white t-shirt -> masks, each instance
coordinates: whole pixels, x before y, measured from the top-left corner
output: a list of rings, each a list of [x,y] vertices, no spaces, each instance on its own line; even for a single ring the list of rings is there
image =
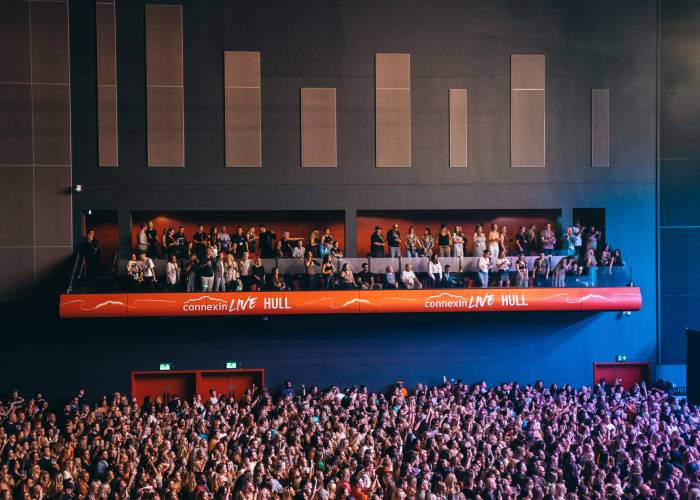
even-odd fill
[[[443,271],[442,266],[440,262],[434,263],[430,261],[428,266],[429,268],[429,272],[431,275],[438,274],[441,278]]]
[[[490,265],[490,260],[487,258],[482,256],[478,258],[478,262],[477,265],[479,272],[481,272],[488,273]]]
[[[179,274],[179,267],[176,263],[168,262],[166,269],[166,278],[168,283],[173,285],[177,283]]]
[[[412,271],[406,271],[404,270],[401,275],[401,280],[403,281],[407,281],[411,282],[415,281],[416,277],[414,272]]]

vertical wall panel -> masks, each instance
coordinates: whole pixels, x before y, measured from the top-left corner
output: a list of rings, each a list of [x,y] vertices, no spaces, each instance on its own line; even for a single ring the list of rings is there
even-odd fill
[[[260,52],[232,51],[224,51],[225,79],[225,127],[226,167],[260,167],[262,163],[261,140],[261,111]]]
[[[32,83],[47,83],[68,84],[70,80],[69,73],[69,48],[67,43],[68,37],[68,3],[54,2],[44,2],[36,1],[31,3],[31,45]]]
[[[592,166],[597,167],[606,167],[610,166],[609,149],[609,89],[592,89],[592,96],[591,121],[592,128],[591,135],[591,154]]]
[[[375,133],[376,145],[376,167],[411,167],[411,93],[410,70],[410,54],[378,54],[376,56],[376,129]]]
[[[116,47],[115,3],[98,2],[96,4],[96,52],[97,56],[98,134],[98,164],[102,167],[112,167],[118,165],[118,130],[117,107]]]
[[[29,10],[29,2],[17,0],[2,0],[0,4],[0,82],[30,82],[30,77]]]
[[[468,167],[468,155],[467,151],[468,139],[468,94],[467,89],[450,89],[449,94],[450,154],[450,167]]]
[[[525,55],[511,54],[511,166],[516,167],[545,167],[545,56],[534,54]]]
[[[301,88],[301,161],[303,167],[337,167],[336,96],[336,88]]]
[[[184,167],[185,158],[184,149],[184,105],[182,7],[178,5],[145,5],[146,29],[146,63],[148,162],[149,167]]]

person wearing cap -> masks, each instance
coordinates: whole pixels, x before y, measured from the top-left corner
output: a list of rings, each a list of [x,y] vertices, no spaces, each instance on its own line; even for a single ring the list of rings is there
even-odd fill
[[[385,256],[385,248],[386,240],[381,232],[382,228],[379,226],[375,226],[374,231],[371,237],[371,250],[370,255],[374,258],[381,258]]]

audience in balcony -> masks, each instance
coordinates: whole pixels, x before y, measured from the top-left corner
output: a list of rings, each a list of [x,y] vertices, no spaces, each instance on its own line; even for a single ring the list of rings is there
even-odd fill
[[[459,285],[457,278],[451,270],[451,265],[445,265],[444,270],[440,283],[440,288],[457,288]]]
[[[382,228],[379,226],[375,226],[374,231],[370,239],[371,256],[377,258],[381,258],[385,256],[385,248],[386,240],[382,234]]]
[[[551,259],[542,251],[537,259],[535,259],[532,272],[533,281],[535,287],[543,287],[548,285],[550,274]]]
[[[550,223],[547,223],[544,230],[540,234],[540,243],[545,255],[549,256],[553,254],[555,245],[557,240],[554,231],[553,231]]]
[[[306,274],[306,286],[307,290],[315,290],[319,284],[317,284],[318,278],[318,269],[320,265],[319,261],[315,259],[311,250],[307,250],[304,262]]]
[[[404,288],[409,289],[423,289],[423,286],[413,270],[412,265],[407,263],[404,267],[404,269],[401,274],[401,282]]]
[[[482,224],[477,224],[474,231],[472,239],[473,245],[472,256],[478,258],[483,256],[483,254],[487,247],[486,242],[486,236]]]
[[[356,278],[356,282],[359,287],[363,290],[382,289],[382,285],[378,283],[373,273],[369,272],[369,267],[367,263],[362,263],[361,271],[357,273]]]
[[[337,269],[330,255],[326,255],[324,258],[321,269],[322,273],[324,289],[326,290],[330,290],[335,288],[335,274]]]
[[[392,227],[387,234],[387,239],[389,250],[389,258],[397,258],[401,257],[401,242],[402,242],[398,224],[394,223]]]
[[[243,291],[243,283],[242,281],[238,263],[235,259],[234,255],[230,253],[227,253],[225,263],[225,285],[227,291]]]
[[[180,280],[181,272],[180,266],[178,262],[177,256],[173,254],[170,258],[166,266],[166,281],[167,287],[169,291],[177,291]]]
[[[292,258],[303,259],[306,254],[306,250],[303,246],[303,244],[302,240],[297,240],[296,243],[292,249],[292,253],[291,256]]]
[[[344,263],[341,270],[338,281],[340,288],[345,289],[354,289],[358,288],[355,276],[349,263]]]
[[[388,289],[399,289],[399,284],[395,272],[392,266],[387,266],[385,270],[383,288]]]
[[[525,259],[525,254],[521,253],[518,257],[518,259],[515,264],[515,286],[519,288],[528,288],[530,285],[530,270],[528,269],[527,262]],[[525,229],[524,227],[521,229]]]
[[[483,252],[482,256],[478,258],[477,263],[477,272],[481,288],[487,288],[489,283],[489,272],[491,265],[491,253],[488,249]]]
[[[420,250],[423,257],[429,258],[433,255],[435,242],[430,229],[426,227],[421,238],[420,243]]]
[[[499,287],[510,287],[510,271],[511,263],[510,259],[506,255],[506,251],[501,249],[499,257],[496,262],[496,268],[498,272],[499,282]]]
[[[437,255],[433,254],[429,261],[428,266],[428,277],[429,283],[432,288],[438,288],[442,282],[443,274],[443,270],[442,265],[439,260]]]
[[[265,270],[261,257],[256,257],[250,269],[250,273],[252,281],[250,282],[252,283],[251,288],[255,288],[256,290],[261,291],[265,290],[267,282]]]
[[[448,229],[445,224],[442,224],[439,231],[438,236],[438,251],[440,257],[451,257],[451,249],[453,241],[452,239],[452,235]]]
[[[467,240],[460,225],[456,225],[452,237],[452,257],[464,257],[464,249],[467,243]]]
[[[272,272],[271,279],[271,286],[274,291],[286,291],[290,288],[287,286],[283,275],[280,273],[279,268],[275,267]]]
[[[91,279],[99,272],[101,253],[101,247],[94,230],[89,230],[81,246],[80,251],[85,261],[85,275],[87,279]]]
[[[497,260],[500,253],[500,237],[501,239],[499,228],[497,224],[493,223],[489,232],[488,231],[487,240],[489,253],[491,260],[491,264],[495,265]]]

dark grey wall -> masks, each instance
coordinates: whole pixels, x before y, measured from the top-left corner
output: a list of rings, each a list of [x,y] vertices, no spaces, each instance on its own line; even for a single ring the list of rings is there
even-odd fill
[[[660,359],[662,363],[686,363],[686,348],[685,327],[697,328],[700,324],[697,313],[700,302],[700,269],[695,265],[700,244],[700,118],[700,62],[697,56],[700,45],[700,5],[696,2],[663,0],[660,5],[660,134],[659,197],[660,229],[659,233],[660,321],[661,332]]]

